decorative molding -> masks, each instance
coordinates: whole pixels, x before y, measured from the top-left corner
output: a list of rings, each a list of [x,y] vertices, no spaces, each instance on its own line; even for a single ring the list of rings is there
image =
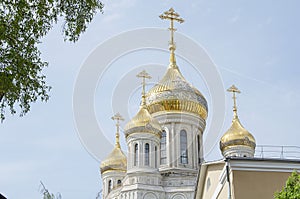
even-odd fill
[[[291,171],[296,170],[300,171],[300,161],[281,160],[271,159],[229,159],[231,169],[234,171],[234,170],[239,171],[237,170],[244,171],[255,171],[274,172],[293,172]]]

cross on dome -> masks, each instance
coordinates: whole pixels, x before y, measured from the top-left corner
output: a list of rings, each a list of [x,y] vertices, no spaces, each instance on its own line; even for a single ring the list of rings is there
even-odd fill
[[[227,91],[232,93],[233,95],[232,99],[233,99],[234,104],[233,109],[234,114],[234,118],[235,118],[239,117],[237,116],[237,112],[236,97],[236,93],[238,93],[238,94],[242,92],[234,85],[233,85],[228,89],[227,90]]]
[[[124,121],[124,118],[119,114],[121,113],[117,113],[112,117],[110,118],[115,121],[116,121],[117,132],[116,133],[116,141],[115,146],[119,148],[120,148],[119,135],[120,121]]]
[[[145,106],[146,106],[146,101],[145,97],[146,99],[145,94],[146,96],[145,88],[146,82],[146,78],[149,79],[153,78],[144,70],[136,75],[138,78],[142,78],[142,84],[141,82],[142,86],[142,104],[140,105]]]
[[[176,21],[183,24],[184,20],[182,17],[181,19],[179,14],[175,12],[173,8],[171,8],[167,11],[166,11],[162,14],[159,17],[164,20],[170,20],[170,28],[169,28],[171,35],[171,39],[169,45],[169,49],[171,52],[170,58],[170,62],[171,66],[176,67],[177,67],[176,64],[175,54],[176,46],[174,40],[174,33],[177,29],[174,28],[174,21]]]

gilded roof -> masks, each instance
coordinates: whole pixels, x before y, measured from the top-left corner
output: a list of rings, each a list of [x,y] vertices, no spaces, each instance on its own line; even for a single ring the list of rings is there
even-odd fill
[[[222,152],[232,146],[247,146],[255,150],[256,144],[256,143],[255,139],[252,134],[243,127],[239,120],[237,116],[233,119],[231,127],[227,130],[227,131],[222,137],[220,141],[220,148]]]
[[[113,150],[108,156],[106,159],[101,162],[100,166],[101,174],[108,171],[117,171],[126,172],[127,168],[127,159],[125,155],[119,146],[116,145]]]
[[[155,112],[164,111],[181,111],[193,113],[199,115],[204,119],[208,118],[207,117],[207,104],[206,100],[200,92],[186,81],[176,65],[170,64],[164,77],[152,88],[150,90],[146,95],[148,109],[151,114]]]
[[[116,121],[116,125],[117,129],[116,134],[115,146],[113,150],[108,156],[108,157],[101,162],[100,166],[101,174],[102,174],[105,172],[113,171],[126,172],[127,168],[127,159],[125,155],[121,149],[119,138],[120,138],[119,132],[120,122],[124,120],[120,113],[116,113],[111,119]]]
[[[125,134],[127,137],[128,133],[129,133],[136,128],[141,128],[148,132],[158,133],[161,131],[161,127],[157,120],[152,117],[145,106],[141,106],[139,111],[138,112],[126,125],[124,129],[125,130]]]

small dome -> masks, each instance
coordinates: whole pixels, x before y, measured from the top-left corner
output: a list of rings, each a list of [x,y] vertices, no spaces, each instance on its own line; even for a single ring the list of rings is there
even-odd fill
[[[146,132],[155,133],[159,135],[160,135],[161,129],[161,127],[157,120],[152,117],[145,106],[141,106],[141,107],[139,111],[126,125],[124,129],[125,133],[125,137],[126,136],[132,132],[140,131],[141,132]]]
[[[253,157],[256,144],[256,143],[255,139],[252,134],[243,127],[238,118],[239,117],[235,117],[232,122],[232,124],[228,131],[223,135],[220,141],[220,148],[222,152],[225,157],[227,155],[224,155],[228,150],[238,147],[238,148],[245,147],[249,148],[250,151],[253,152]]]
[[[166,73],[162,79],[146,94],[147,104],[148,109],[151,114],[162,111],[179,111],[191,113],[198,115],[202,118],[206,120],[208,112],[207,101],[199,91],[187,82],[177,67],[176,63],[169,65]]]
[[[125,155],[121,149],[119,138],[120,140],[119,130],[120,124],[121,123],[119,122],[124,120],[120,114],[118,113],[111,118],[112,119],[117,121],[116,124],[117,129],[116,134],[115,146],[113,150],[108,156],[108,157],[101,162],[100,166],[101,174],[111,171],[126,172],[127,170],[127,159]]]
[[[237,94],[241,93],[241,91],[234,85],[232,85],[227,91],[232,93],[233,95],[232,100],[233,98],[233,112],[234,114],[231,126],[227,131],[222,137],[220,141],[220,149],[224,157],[254,157],[256,143],[255,139],[251,133],[244,128],[240,122],[237,114],[236,95]]]
[[[111,171],[115,171],[126,172],[127,168],[127,159],[125,155],[119,146],[116,145],[112,152],[110,153],[106,159],[102,161],[100,166],[101,174],[102,174],[105,172]]]

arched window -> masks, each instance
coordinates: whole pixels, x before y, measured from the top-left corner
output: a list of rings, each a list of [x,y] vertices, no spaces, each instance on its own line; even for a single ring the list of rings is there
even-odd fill
[[[201,147],[200,143],[201,145],[200,141],[200,137],[201,136],[197,135],[197,139],[198,153],[198,164],[201,164],[201,157],[202,159],[201,154],[202,156],[201,151]]]
[[[147,142],[145,145],[145,165],[148,166],[149,166],[149,145]]]
[[[113,181],[109,180],[108,185],[108,193],[110,193],[112,188],[112,182]]]
[[[155,168],[157,168],[157,159],[158,158],[157,154],[158,156],[157,151],[157,146],[155,146],[155,155],[154,153],[155,157]]]
[[[117,186],[121,186],[121,180],[118,180],[117,182]]]
[[[165,132],[163,129],[162,134],[160,145],[160,164],[162,165],[167,163],[166,160],[167,160],[166,151],[166,130]]]
[[[138,162],[138,144],[135,144],[134,151],[134,166],[137,166]]]
[[[184,164],[188,164],[188,156],[187,141],[187,134],[185,130],[181,130],[180,133],[180,163]]]

